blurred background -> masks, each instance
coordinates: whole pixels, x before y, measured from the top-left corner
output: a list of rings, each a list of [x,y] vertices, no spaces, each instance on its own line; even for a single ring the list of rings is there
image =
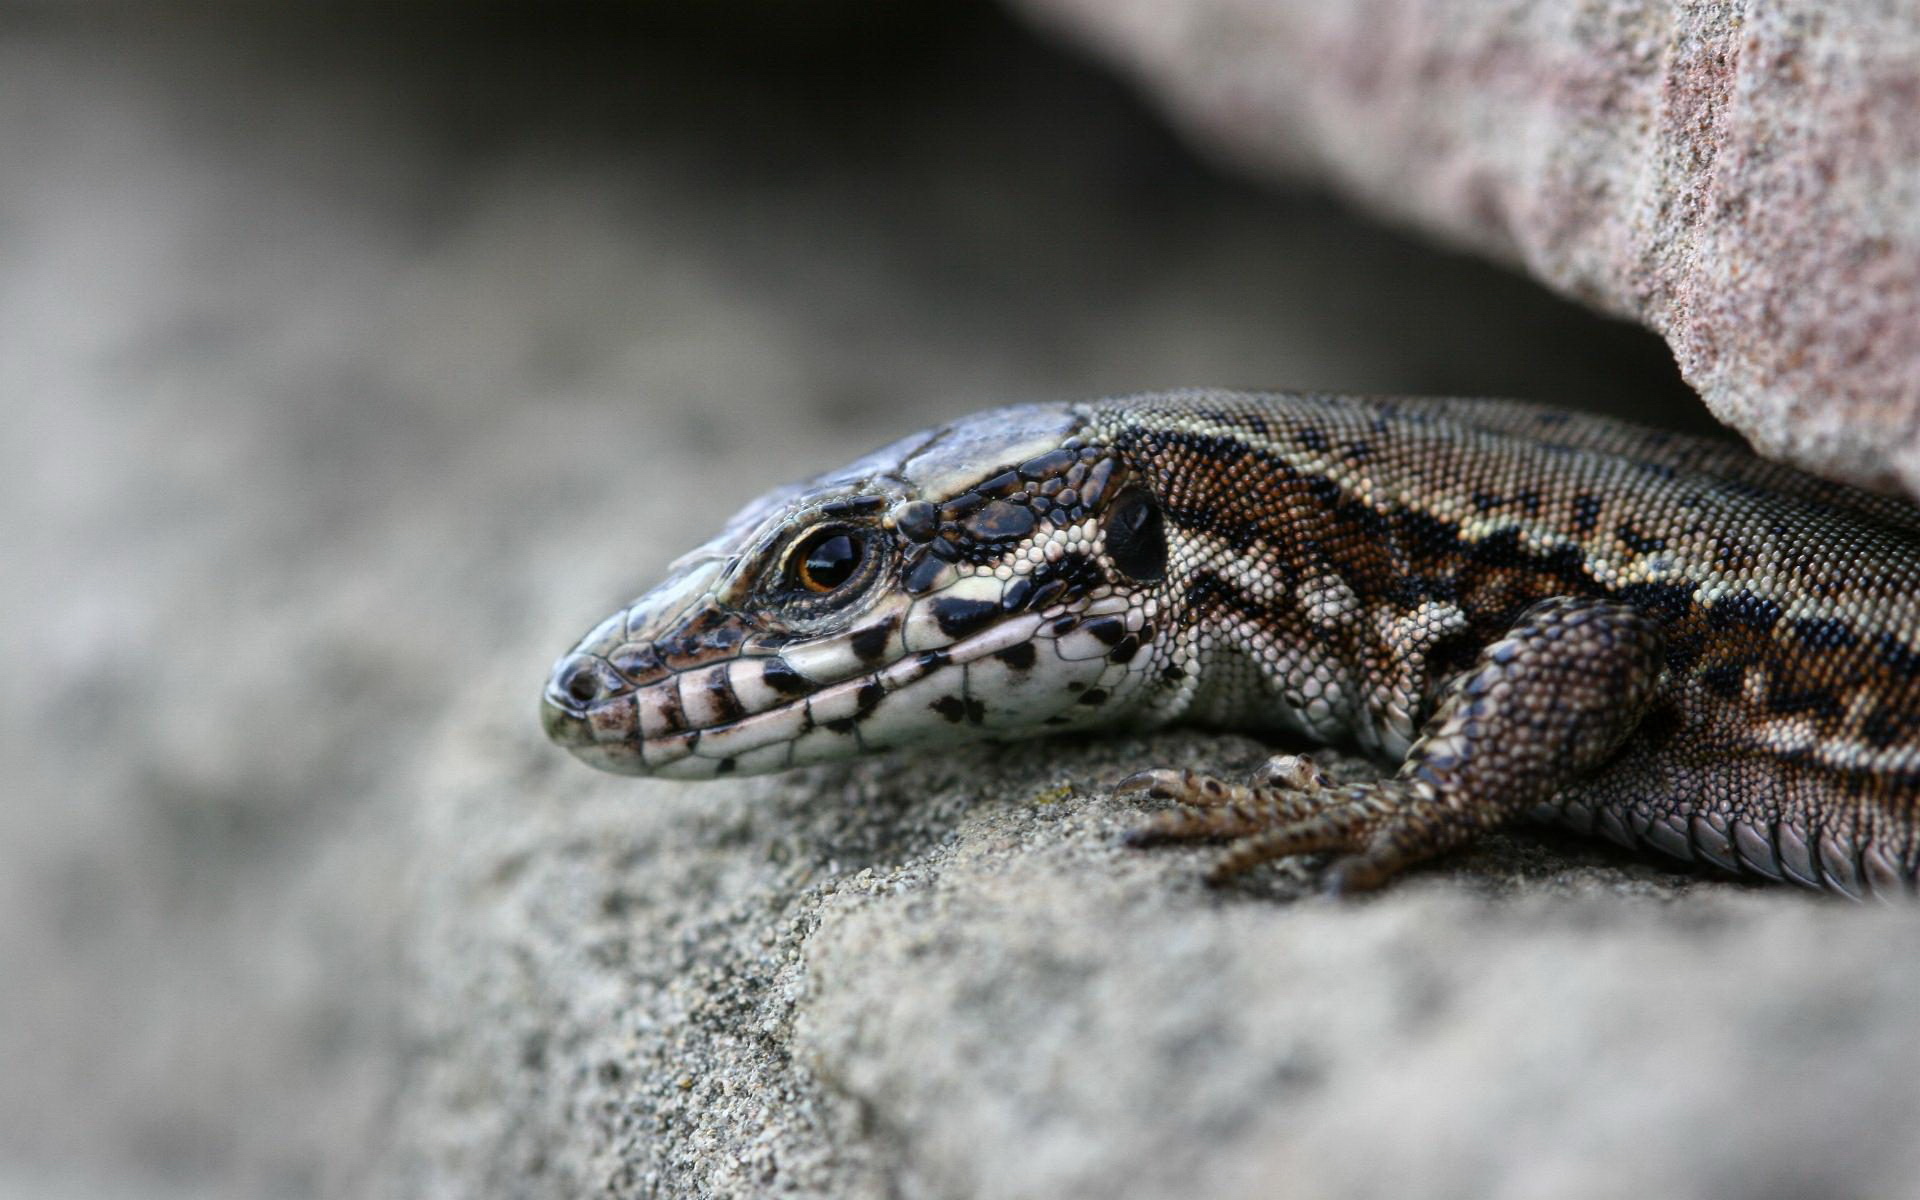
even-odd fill
[[[479,706],[528,727],[549,659],[747,498],[936,421],[989,404],[1196,384],[1516,395],[1707,427],[1658,339],[1566,304],[1532,284],[1359,218],[1325,197],[1253,184],[1194,156],[1126,86],[997,7],[970,3],[642,3],[598,5],[111,6],[0,4],[0,738],[0,1196],[334,1195],[375,1191],[418,1042],[406,1019],[411,904],[424,864],[414,813],[424,777],[459,768],[457,723]]]

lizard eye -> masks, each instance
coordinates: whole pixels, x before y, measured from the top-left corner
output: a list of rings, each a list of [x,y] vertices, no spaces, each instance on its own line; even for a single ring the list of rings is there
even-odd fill
[[[812,532],[796,546],[789,559],[792,578],[798,590],[814,595],[825,595],[843,586],[856,575],[867,553],[866,536],[854,530],[830,527]]]
[[[1163,517],[1159,506],[1152,495],[1142,488],[1132,488],[1118,497],[1109,512],[1105,526],[1106,551],[1114,566],[1131,579],[1141,582],[1151,582],[1163,577],[1167,560],[1167,547]]]

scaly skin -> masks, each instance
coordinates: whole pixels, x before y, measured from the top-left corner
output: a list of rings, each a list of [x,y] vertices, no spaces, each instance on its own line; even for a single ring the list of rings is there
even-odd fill
[[[1179,721],[1352,743],[1401,769],[1388,781],[1335,787],[1305,760],[1282,756],[1243,786],[1192,773],[1145,771],[1120,786],[1174,802],[1133,839],[1232,838],[1215,878],[1285,855],[1331,851],[1330,889],[1363,888],[1516,817],[1533,815],[1685,859],[1852,895],[1910,893],[1920,862],[1920,509],[1767,463],[1731,446],[1516,403],[1195,391],[993,411],[899,442],[839,472],[764,497],[675,567],[667,582],[595,629],[556,667],[544,700],[548,732],[584,760],[609,770],[690,778],[774,770],[880,750],[1102,726],[1153,727]]]

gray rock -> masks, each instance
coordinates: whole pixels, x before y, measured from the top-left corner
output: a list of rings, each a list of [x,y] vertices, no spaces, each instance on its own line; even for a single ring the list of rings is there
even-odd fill
[[[1920,493],[1920,20],[1913,5],[1878,0],[1761,6],[1730,0],[1547,0],[1490,4],[1469,0],[1398,0],[1360,5],[1304,0],[1020,0],[1021,6],[1099,50],[1145,83],[1198,138],[1254,169],[1317,179],[1382,214],[1519,266],[1551,287],[1658,331],[1713,413],[1766,452],[1834,477]]]
[[[1006,401],[1194,381],[1527,394],[1676,414],[1687,399],[1653,343],[1482,265],[1419,249],[1311,203],[1271,199],[1200,172],[1102,82],[988,24],[891,33],[899,73],[844,97],[855,56],[778,75],[737,47],[577,30],[372,24],[358,33],[264,26],[65,27],[49,17],[0,30],[0,205],[0,663],[0,1194],[71,1196],[887,1196],[1911,1192],[1917,919],[1698,879],[1565,838],[1511,835],[1354,906],[1319,902],[1290,868],[1216,895],[1195,882],[1203,851],[1122,852],[1113,840],[1139,813],[1106,786],[1142,763],[1252,766],[1265,747],[1199,733],[1042,743],[700,786],[597,776],[541,741],[534,703],[552,656],[751,494],[958,411]]]

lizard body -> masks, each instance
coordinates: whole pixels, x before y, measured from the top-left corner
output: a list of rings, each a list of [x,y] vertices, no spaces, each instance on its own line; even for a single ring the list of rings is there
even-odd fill
[[[896,443],[840,471],[765,496],[673,568],[669,580],[599,626],[556,666],[543,702],[549,734],[604,769],[684,777],[773,770],[884,749],[1103,726],[1187,722],[1348,742],[1401,769],[1392,779],[1336,787],[1306,760],[1282,755],[1243,785],[1191,772],[1143,771],[1120,786],[1176,802],[1137,831],[1134,840],[1229,838],[1216,878],[1275,857],[1332,850],[1328,886],[1360,889],[1511,819],[1531,815],[1687,860],[1857,896],[1911,892],[1920,857],[1920,508],[1768,463],[1730,445],[1512,402],[1193,391],[990,411]]]

